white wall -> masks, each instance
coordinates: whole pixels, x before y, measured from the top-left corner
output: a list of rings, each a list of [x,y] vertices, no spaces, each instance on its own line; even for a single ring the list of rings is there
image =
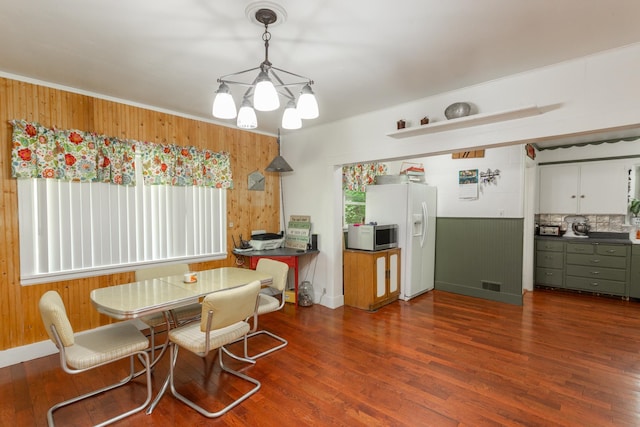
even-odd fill
[[[590,133],[640,124],[640,88],[637,77],[640,73],[640,43],[630,46],[529,72],[392,107],[321,126],[309,127],[283,137],[282,153],[296,171],[284,177],[284,197],[288,215],[293,213],[311,215],[314,229],[320,236],[320,254],[315,280],[328,290],[321,303],[333,308],[342,305],[342,254],[340,165],[362,161],[387,160],[420,157],[471,148],[519,144],[561,136]],[[395,130],[395,122],[402,117],[414,123],[422,116],[429,115],[432,121],[442,120],[445,106],[457,101],[474,102],[480,113],[495,112],[533,104],[541,108],[542,114],[530,117],[462,129],[427,134],[404,139],[389,138],[386,134]],[[523,214],[509,211],[509,216]]]
[[[522,164],[524,156],[524,148],[520,145],[516,146],[501,147],[485,150],[485,156],[481,158],[452,159],[451,154],[442,155],[412,159],[411,162],[422,163],[425,168],[425,177],[428,184],[438,187],[437,217],[500,217],[523,218],[523,206],[522,191],[523,181]],[[478,184],[478,200],[460,199],[459,194],[458,171],[468,169],[476,169],[480,172],[500,170],[500,174],[495,184]],[[402,161],[388,163],[390,174],[396,174],[400,172]]]

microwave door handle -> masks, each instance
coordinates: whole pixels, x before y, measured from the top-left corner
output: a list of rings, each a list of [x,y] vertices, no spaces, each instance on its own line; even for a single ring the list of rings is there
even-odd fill
[[[424,243],[426,236],[427,230],[429,225],[428,222],[428,215],[426,202],[422,202],[421,209],[422,207],[422,231],[420,241],[420,246],[424,248]]]

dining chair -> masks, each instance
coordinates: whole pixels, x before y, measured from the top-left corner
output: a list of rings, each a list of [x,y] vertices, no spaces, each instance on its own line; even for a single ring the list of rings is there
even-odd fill
[[[170,388],[173,396],[206,417],[211,418],[219,417],[258,391],[261,386],[259,381],[245,374],[227,367],[223,361],[223,353],[235,359],[253,364],[255,361],[236,356],[229,352],[225,346],[245,336],[250,331],[250,327],[246,320],[251,317],[256,310],[259,290],[261,286],[260,281],[255,281],[246,285],[219,291],[207,295],[202,302],[202,312],[200,324],[192,323],[169,330],[170,348]],[[215,412],[210,411],[179,393],[175,386],[175,377],[178,351],[181,347],[203,358],[207,356],[210,351],[218,349],[218,360],[222,370],[253,384],[250,390]]]
[[[168,326],[167,321],[177,326],[187,322],[199,320],[201,309],[201,305],[196,303],[172,310],[168,313],[168,318],[165,318],[165,314],[161,313],[143,316],[139,319],[149,327],[149,334],[151,342],[151,355],[152,365],[155,365],[165,352],[168,345],[168,339],[162,344],[160,354],[155,358],[156,345],[155,341],[156,333],[162,326]],[[169,265],[160,265],[149,268],[140,269],[135,271],[135,280],[140,281],[175,275],[183,275],[189,271],[189,264],[171,264]]]
[[[127,377],[116,383],[62,402],[51,407],[47,413],[47,420],[50,427],[54,425],[53,414],[56,410],[79,401],[119,387],[128,383],[134,376],[134,356],[139,356],[146,370],[147,398],[141,405],[111,418],[98,425],[108,425],[143,410],[150,403],[152,396],[152,390],[150,362],[149,356],[146,350],[149,345],[148,339],[132,323],[121,323],[102,328],[74,334],[64,304],[58,292],[54,291],[48,291],[39,299],[39,310],[48,336],[55,344],[59,350],[61,367],[66,373],[77,374],[124,359],[130,358],[130,372]]]
[[[259,294],[258,308],[253,317],[253,326],[245,341],[252,337],[263,334],[271,337],[280,343],[266,350],[254,355],[248,355],[248,347],[245,343],[245,358],[254,360],[271,353],[284,347],[288,344],[287,340],[267,330],[258,330],[258,320],[259,316],[282,309],[285,303],[284,294],[287,282],[289,267],[286,263],[279,261],[266,258],[261,258],[256,265],[256,271],[267,273],[272,276],[272,283],[269,287]],[[268,294],[270,289],[273,295]]]

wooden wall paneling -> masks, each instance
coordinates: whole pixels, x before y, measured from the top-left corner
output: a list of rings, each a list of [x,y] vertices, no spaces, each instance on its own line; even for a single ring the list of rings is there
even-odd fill
[[[47,88],[38,85],[37,90],[37,102],[38,106],[37,113],[35,120],[39,123],[48,122],[50,115],[50,90]]]
[[[2,146],[0,165],[3,169],[1,174],[2,180],[2,201],[3,207],[2,230],[1,234],[6,242],[17,242],[17,205],[12,202],[16,194],[15,188],[16,184],[11,177],[10,170],[11,137],[12,127],[8,122],[11,118],[20,118],[24,115],[16,106],[20,104],[21,94],[23,87],[3,81],[4,93],[0,113],[5,113],[2,117],[5,131],[0,138]],[[4,333],[0,335],[0,342],[1,348],[8,348],[15,342],[21,340],[21,330],[14,326],[22,323],[22,310],[16,309],[21,307],[21,295],[11,283],[15,282],[18,275],[17,269],[13,269],[15,259],[19,254],[18,244],[11,245],[5,244],[2,252],[3,264],[2,275],[0,279],[0,302],[2,309],[2,324],[4,328]],[[13,115],[10,117],[5,115],[9,113]]]
[[[227,193],[228,219],[234,222],[234,227],[228,230],[228,251],[232,250],[231,235],[238,237],[240,231],[246,239],[254,223],[268,230],[277,230],[279,222],[279,182],[267,176],[265,192],[252,201],[246,186],[246,175],[257,168],[263,169],[277,153],[276,137],[257,134],[105,100],[8,79],[0,78],[0,120],[4,120],[4,131],[0,136],[0,142],[4,148],[0,152],[0,165],[3,169],[0,175],[0,209],[2,216],[0,223],[0,234],[5,240],[5,245],[0,245],[0,319],[5,331],[0,337],[0,350],[21,346],[47,339],[37,307],[40,296],[49,289],[56,289],[62,296],[70,316],[74,330],[79,331],[114,322],[111,318],[99,314],[90,303],[89,295],[92,289],[133,281],[135,275],[131,272],[22,287],[19,283],[19,245],[16,182],[10,175],[11,134],[12,128],[8,121],[14,119],[35,120],[44,126],[62,129],[76,129],[129,139],[196,146],[230,153],[235,187]],[[235,257],[229,256],[226,260],[192,264],[194,270],[235,265]]]
[[[49,89],[47,92],[48,98],[47,112],[43,114],[40,120],[41,124],[49,127],[58,126],[58,124],[62,122],[63,111],[60,107],[62,104],[62,93],[61,91]]]
[[[7,138],[11,131],[11,126],[6,120],[2,125],[3,132],[0,135],[0,143],[2,147],[0,157],[0,167],[2,170],[0,173],[0,200],[2,200],[1,212],[2,216],[0,225],[1,229],[0,234],[3,238],[9,237],[12,232],[11,222],[12,216],[8,211],[8,201],[10,198],[7,194],[7,190],[9,186],[10,167],[8,154],[11,150],[10,143],[10,138]],[[7,285],[11,276],[8,270],[9,260],[12,248],[7,245],[0,245],[0,286],[6,285],[4,291],[0,290],[2,297],[0,300],[0,324],[5,325],[12,325],[11,316],[13,315],[10,305],[11,287]],[[9,114],[13,101],[13,92],[5,80],[0,80],[0,113]],[[4,333],[0,335],[0,348],[5,348],[9,345],[8,334]]]
[[[253,219],[252,225],[251,223],[249,227],[253,230],[260,229],[270,232],[275,231],[272,229],[268,229],[269,221],[265,219],[264,209],[266,208],[266,191],[247,191],[251,200],[250,206],[253,213],[249,216]],[[266,145],[268,145],[261,140],[254,143],[254,162],[246,164],[245,174],[242,178],[244,187],[248,189],[248,183],[247,178],[250,173],[256,170],[258,170],[265,175],[265,181],[267,172],[263,171],[271,159],[267,160]]]

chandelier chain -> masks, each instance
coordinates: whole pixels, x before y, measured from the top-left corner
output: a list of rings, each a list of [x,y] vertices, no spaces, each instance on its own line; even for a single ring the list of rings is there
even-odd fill
[[[270,60],[269,62],[268,56],[269,42],[271,38],[271,34],[268,30],[268,23],[265,22],[265,30],[262,36],[262,40],[264,41],[265,49],[265,59],[263,63],[264,65],[269,66],[271,65]]]

